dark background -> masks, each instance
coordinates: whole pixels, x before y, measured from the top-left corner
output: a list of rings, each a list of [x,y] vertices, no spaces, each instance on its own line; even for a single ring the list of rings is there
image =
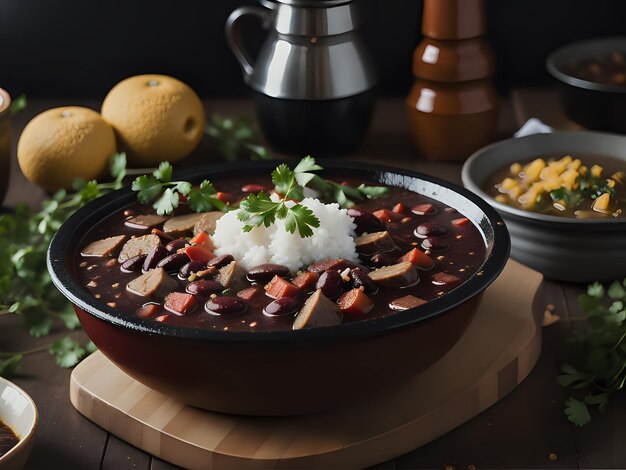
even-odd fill
[[[226,16],[239,5],[255,3],[251,0],[138,1],[134,0],[97,2],[90,0],[0,0],[0,85],[15,95],[25,93],[31,97],[103,98],[108,90],[121,79],[138,73],[163,73],[172,75],[188,83],[202,96],[217,97],[246,96],[247,90],[242,81],[239,68],[226,45],[223,32]],[[513,86],[529,86],[550,83],[544,69],[544,58],[554,49],[571,41],[590,37],[626,34],[626,0],[486,0],[490,42],[496,51],[498,70],[496,78],[499,89],[504,93]],[[362,17],[362,33],[379,67],[381,95],[406,95],[412,80],[410,66],[412,51],[421,38],[420,27],[422,2],[418,0],[359,0]],[[258,44],[263,38],[261,29],[250,24],[250,42]]]

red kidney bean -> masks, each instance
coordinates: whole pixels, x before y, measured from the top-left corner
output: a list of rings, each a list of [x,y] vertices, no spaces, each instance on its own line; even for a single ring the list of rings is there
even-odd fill
[[[299,309],[303,302],[296,297],[285,297],[283,298],[277,299],[271,302],[264,308],[263,313],[267,316],[271,317],[278,316],[282,316],[295,313]]]
[[[218,269],[227,265],[234,261],[234,257],[232,255],[228,254],[224,254],[224,255],[217,256],[209,261],[206,265],[208,269],[209,268],[213,267]]]
[[[206,269],[206,265],[199,261],[191,261],[180,268],[178,276],[182,279],[187,279],[193,272],[197,272]]]
[[[352,288],[358,288],[362,286],[367,294],[373,294],[377,292],[378,288],[376,284],[372,281],[368,275],[359,268],[351,269],[350,274],[352,281]]]
[[[254,267],[249,270],[247,276],[248,280],[262,284],[269,282],[275,276],[284,277],[289,275],[290,271],[288,267],[282,265],[276,264],[266,263],[268,264],[262,264]]]
[[[184,247],[189,244],[187,240],[183,238],[179,238],[177,239],[170,241],[172,242],[167,243],[166,248],[168,252],[173,252],[178,250]]]
[[[380,267],[392,265],[396,263],[396,257],[391,256],[387,253],[375,253],[370,259],[370,264],[375,267]]]
[[[187,264],[190,260],[188,256],[184,253],[174,253],[167,256],[157,263],[157,267],[160,267],[169,272],[178,271],[183,265]]]
[[[444,236],[448,234],[448,229],[444,226],[440,224],[433,222],[426,222],[419,225],[415,230],[414,235],[419,238],[426,238],[432,236]]]
[[[144,255],[139,255],[128,259],[121,264],[120,269],[123,272],[127,273],[140,271],[147,256],[148,255],[142,254]]]
[[[262,191],[267,192],[267,188],[265,186],[258,184],[246,184],[248,185],[244,185],[241,189],[242,192],[247,193],[258,193]]]
[[[437,251],[441,251],[445,250],[449,248],[449,244],[444,240],[438,237],[429,237],[424,239],[421,245],[424,249],[428,250]]]
[[[334,299],[338,297],[343,293],[344,289],[344,282],[339,272],[333,270],[329,270],[321,274],[316,284],[316,288],[321,290],[324,295],[330,299]]]
[[[346,210],[348,215],[353,218],[356,225],[355,231],[359,235],[366,232],[370,233],[379,231],[383,229],[384,225],[379,219],[369,212],[359,209],[354,208],[350,208]]]
[[[210,314],[217,315],[234,315],[243,313],[247,308],[247,304],[242,300],[236,297],[228,296],[223,296],[219,297],[216,297],[206,302],[205,307],[205,311]]]
[[[202,279],[202,280],[193,281],[186,286],[186,292],[190,294],[204,296],[208,296],[212,294],[220,292],[224,289],[222,285],[215,281]]]
[[[143,264],[143,271],[147,271],[156,267],[157,265],[168,253],[165,247],[161,245],[157,245],[147,256]]]

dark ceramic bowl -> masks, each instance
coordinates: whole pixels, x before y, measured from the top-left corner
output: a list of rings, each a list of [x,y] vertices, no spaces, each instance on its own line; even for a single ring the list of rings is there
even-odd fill
[[[489,176],[512,163],[526,161],[541,157],[563,155],[571,155],[575,157],[603,156],[626,162],[626,137],[617,135],[587,132],[558,132],[551,134],[540,134],[505,140],[488,146],[473,154],[463,166],[462,178],[464,186],[488,201],[503,217],[511,235],[512,247],[511,254],[513,258],[555,280],[578,282],[609,281],[626,277],[626,219],[574,219],[525,211],[496,201],[484,189]]]
[[[605,56],[614,52],[620,52],[626,55],[626,37],[615,37],[574,43],[561,48],[554,52],[547,58],[546,65],[548,72],[560,82],[560,94],[562,105],[567,115],[574,121],[589,129],[621,133],[626,133],[626,86],[606,84],[585,80],[572,75],[571,68],[581,61]]]
[[[48,256],[48,267],[55,285],[73,304],[85,331],[103,353],[129,375],[148,386],[191,405],[222,412],[249,415],[283,415],[308,413],[331,409],[377,393],[386,388],[401,384],[435,362],[455,344],[466,328],[480,301],[482,292],[500,273],[508,258],[510,243],[506,227],[496,212],[485,202],[468,191],[424,175],[402,170],[357,164],[322,161],[327,174],[373,181],[409,189],[436,199],[459,210],[479,228],[486,245],[486,258],[479,272],[453,291],[416,309],[400,312],[381,318],[337,326],[295,331],[235,332],[182,328],[133,317],[129,320],[96,299],[75,280],[75,252],[83,235],[96,223],[113,212],[121,210],[135,200],[136,196],[128,189],[113,192],[87,205],[70,218],[60,229],[52,241]],[[270,172],[278,162],[261,162],[211,168],[187,176],[190,181],[250,176]]]

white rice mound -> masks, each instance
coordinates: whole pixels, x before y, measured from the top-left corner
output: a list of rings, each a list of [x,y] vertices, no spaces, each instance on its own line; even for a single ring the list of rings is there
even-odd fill
[[[305,198],[299,203],[312,210],[320,222],[320,226],[313,229],[312,237],[302,238],[297,230],[292,234],[285,229],[285,220],[277,220],[269,227],[255,227],[249,232],[243,232],[244,223],[237,219],[238,210],[228,212],[217,221],[215,233],[212,238],[217,255],[230,254],[247,270],[260,264],[271,263],[287,266],[292,272],[316,262],[336,258],[354,260],[358,259],[354,239],[356,226],[346,210],[340,208],[338,204],[325,204],[314,198]]]

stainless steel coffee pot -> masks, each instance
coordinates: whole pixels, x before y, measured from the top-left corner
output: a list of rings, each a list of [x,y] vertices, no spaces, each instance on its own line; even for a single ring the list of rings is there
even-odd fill
[[[355,148],[368,127],[373,109],[376,74],[371,58],[358,33],[358,19],[357,8],[353,0],[263,0],[263,7],[246,6],[233,11],[227,20],[226,31],[228,42],[243,70],[244,80],[253,90],[260,126],[269,144],[279,152],[297,155],[337,156],[351,152]],[[254,63],[242,44],[242,19],[251,16],[260,19],[268,35]]]

